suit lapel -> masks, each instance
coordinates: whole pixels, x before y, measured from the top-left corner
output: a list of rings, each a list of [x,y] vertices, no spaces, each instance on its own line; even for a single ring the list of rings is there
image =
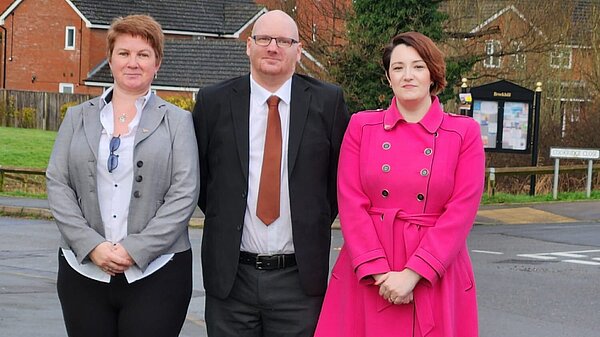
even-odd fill
[[[296,160],[308,114],[311,95],[305,82],[301,77],[294,75],[292,81],[291,97],[290,116],[290,124],[288,150],[288,173],[291,177]]]
[[[233,87],[227,98],[230,104],[231,114],[234,127],[234,135],[238,151],[242,171],[246,179],[248,178],[249,156],[249,129],[250,83],[249,75],[241,78]]]
[[[142,114],[135,138],[135,146],[146,138],[153,133],[160,124],[166,113],[166,105],[164,101],[155,95],[153,93],[150,97],[148,102],[143,109]]]
[[[83,121],[85,133],[86,138],[91,151],[97,161],[98,156],[97,152],[102,131],[103,128],[100,121],[100,113],[99,98],[95,98],[97,99],[92,100],[84,107],[82,112],[83,116]]]

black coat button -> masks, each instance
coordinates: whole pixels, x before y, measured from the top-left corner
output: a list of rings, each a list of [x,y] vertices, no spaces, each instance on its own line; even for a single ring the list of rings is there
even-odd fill
[[[143,161],[138,161],[136,164],[138,168],[141,168],[143,165]]]
[[[137,177],[136,175],[136,180],[137,182],[141,182],[143,179],[144,178],[140,175],[138,175]]]
[[[241,196],[244,200],[247,196],[246,192],[242,192],[241,195]]]
[[[419,193],[417,196],[417,200],[419,201],[423,201],[425,198],[423,194]]]
[[[240,231],[242,229],[242,225],[237,225],[236,230]]]
[[[135,191],[134,193],[134,197],[136,198],[140,198],[141,194],[139,191]]]

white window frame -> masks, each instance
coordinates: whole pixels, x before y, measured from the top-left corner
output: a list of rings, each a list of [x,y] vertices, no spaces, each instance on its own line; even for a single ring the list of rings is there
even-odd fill
[[[74,92],[74,87],[75,87],[73,83],[59,83],[59,93],[68,93],[73,94]],[[69,89],[70,89],[70,92],[67,92],[64,90]]]
[[[76,27],[72,26],[66,26],[65,31],[65,50],[75,50],[76,40]],[[69,36],[72,32],[72,44],[69,44]]]
[[[564,69],[572,69],[572,60],[573,50],[570,48],[558,48],[551,52],[550,57],[550,67],[557,69],[561,68]],[[569,61],[565,65],[565,60]]]
[[[485,52],[487,56],[483,61],[484,67],[487,68],[501,68],[502,59],[500,56],[494,55],[499,53],[501,49],[501,45],[500,41],[496,40],[485,40]]]
[[[512,41],[511,44],[514,49],[514,54],[512,55],[514,68],[521,69],[525,68],[526,64],[526,54],[522,52],[523,46],[523,42],[519,41]]]

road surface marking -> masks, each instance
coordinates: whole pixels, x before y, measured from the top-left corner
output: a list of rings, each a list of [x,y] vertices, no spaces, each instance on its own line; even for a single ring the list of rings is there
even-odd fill
[[[578,264],[591,265],[600,265],[600,262],[589,261],[583,260],[562,260],[562,262],[566,262]]]
[[[548,260],[557,260],[564,262],[586,265],[591,265],[596,266],[600,265],[600,262],[595,261],[600,261],[600,257],[594,256],[600,253],[600,250],[582,250],[580,251],[552,252],[545,253],[529,254],[517,254],[517,256],[522,257],[535,259]],[[567,258],[569,259],[562,259]]]
[[[505,253],[492,251],[476,250],[472,250],[472,252],[479,253],[487,254],[498,255],[502,255]]]
[[[577,220],[572,218],[566,217],[548,212],[528,207],[520,207],[516,208],[496,209],[480,210],[476,215],[495,220],[500,223],[509,224],[547,223],[556,223],[577,222]]]
[[[558,259],[555,257],[545,255],[548,253],[542,253],[540,254],[517,254],[517,256],[522,257],[538,259],[547,260],[551,260]]]
[[[577,254],[572,253],[568,252],[562,253],[559,252],[555,253],[548,253],[555,256],[574,258],[584,258],[588,257],[587,255]]]

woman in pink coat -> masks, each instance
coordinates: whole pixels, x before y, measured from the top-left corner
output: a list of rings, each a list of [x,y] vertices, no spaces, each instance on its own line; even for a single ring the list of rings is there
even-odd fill
[[[479,125],[472,118],[444,113],[436,95],[446,86],[444,56],[429,38],[416,32],[398,34],[384,50],[383,61],[387,78],[395,96],[388,109],[357,113],[352,117],[342,145],[338,177],[338,198],[342,231],[345,242],[333,270],[315,336],[320,337],[379,337],[386,336],[469,337],[478,336],[476,293],[472,267],[466,244],[466,240],[476,215],[483,189],[485,160]]]

